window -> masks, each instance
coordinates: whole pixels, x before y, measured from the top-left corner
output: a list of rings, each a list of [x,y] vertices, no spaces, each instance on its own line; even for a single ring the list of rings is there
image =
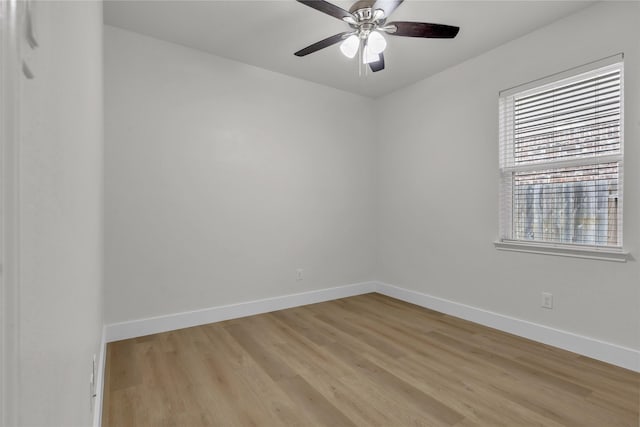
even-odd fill
[[[622,251],[623,93],[623,67],[621,55],[602,63],[594,64],[554,78],[502,92],[500,96],[500,232],[500,242],[577,249]]]

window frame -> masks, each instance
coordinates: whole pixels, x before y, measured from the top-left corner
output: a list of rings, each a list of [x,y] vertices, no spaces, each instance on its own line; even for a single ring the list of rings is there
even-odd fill
[[[504,90],[499,93],[498,123],[499,139],[499,170],[500,178],[499,201],[499,237],[494,243],[496,249],[501,250],[604,260],[625,262],[629,254],[623,248],[623,218],[624,194],[623,190],[624,156],[624,54],[617,54],[612,56]],[[584,74],[596,72],[605,72],[614,69],[620,70],[620,153],[598,156],[597,161],[592,158],[576,158],[569,160],[556,160],[523,166],[512,165],[504,166],[504,159],[514,155],[513,137],[515,120],[504,120],[508,114],[505,106],[509,97],[521,96],[529,92],[539,92],[557,85],[566,85],[584,78]],[[547,241],[521,240],[512,238],[513,234],[513,187],[508,193],[503,187],[505,183],[504,174],[526,169],[531,171],[580,165],[595,165],[608,162],[618,162],[618,177],[619,195],[618,199],[619,219],[617,239],[620,245],[614,246],[606,246],[571,243],[559,243]],[[509,153],[504,151],[510,147]]]

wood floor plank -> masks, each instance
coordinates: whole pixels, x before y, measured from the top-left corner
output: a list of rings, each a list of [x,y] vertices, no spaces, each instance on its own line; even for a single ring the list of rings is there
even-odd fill
[[[359,354],[355,352],[347,346],[342,344],[336,344],[331,346],[331,350],[341,358],[357,367],[361,375],[371,378],[375,382],[383,386],[392,394],[399,396],[404,400],[413,404],[417,408],[425,412],[425,418],[431,418],[440,425],[447,426],[451,426],[463,419],[462,415],[438,400],[392,374],[388,371]]]
[[[424,420],[424,416],[419,411],[412,408],[403,401],[395,398],[392,406],[390,402],[390,397],[386,385],[380,385],[365,376],[360,375],[358,368],[349,361],[345,362],[338,358],[330,348],[335,342],[324,341],[319,345],[310,340],[307,346],[295,346],[284,344],[278,344],[274,349],[277,354],[284,359],[305,378],[317,388],[350,418],[359,425],[380,426],[396,425],[400,422],[404,425],[415,425]],[[300,335],[293,341],[298,341],[307,339],[304,335],[309,329],[299,321],[294,323],[288,323],[286,327],[294,333]],[[281,313],[272,315],[277,321]],[[365,394],[367,399],[362,399]]]
[[[233,337],[292,400],[299,405],[300,409],[314,416],[318,424],[329,426],[351,426],[356,425],[332,404],[308,382],[286,364],[274,356],[272,352],[267,351],[252,335],[247,328],[239,324],[234,324],[227,327]]]
[[[299,426],[310,425],[312,421],[304,413],[297,410],[296,406],[267,374],[252,358],[245,354],[243,349],[223,327],[201,327],[199,328],[210,340],[208,348],[199,350],[206,353],[228,359],[231,365],[225,370],[242,380],[244,387],[243,392],[238,396],[239,400],[231,405],[227,410],[233,411],[234,405],[245,405],[250,401],[257,402],[258,406],[265,409],[278,424]],[[209,373],[217,377],[219,372],[215,369]],[[249,394],[249,400],[244,394]]]
[[[640,427],[640,374],[378,294],[369,294],[111,343],[107,346],[103,417],[103,426],[360,426],[507,427],[530,426],[559,427]]]

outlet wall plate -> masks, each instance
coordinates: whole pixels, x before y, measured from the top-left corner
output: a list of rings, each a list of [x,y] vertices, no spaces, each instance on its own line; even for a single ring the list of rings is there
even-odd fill
[[[541,307],[548,309],[552,309],[553,307],[553,296],[551,293],[543,292],[542,295]]]

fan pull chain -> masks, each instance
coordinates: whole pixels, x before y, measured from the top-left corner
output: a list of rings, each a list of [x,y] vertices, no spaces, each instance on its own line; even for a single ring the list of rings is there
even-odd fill
[[[362,73],[363,53],[363,41],[361,38],[358,50],[358,73],[359,77],[362,77]]]

